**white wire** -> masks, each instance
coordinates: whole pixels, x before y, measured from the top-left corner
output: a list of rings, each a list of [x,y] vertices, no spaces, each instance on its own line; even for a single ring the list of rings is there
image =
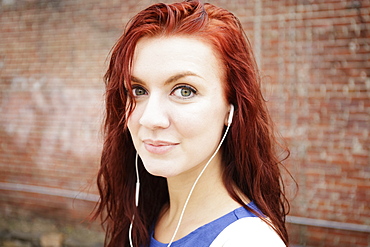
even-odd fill
[[[129,227],[129,242],[131,247],[133,247],[132,238],[132,231],[134,218],[134,214],[133,216]]]
[[[176,235],[179,229],[181,223],[187,206],[191,196],[194,190],[196,185],[208,166],[215,156],[219,150],[227,134],[230,127],[230,125],[229,123],[222,138],[218,146],[213,154],[204,167],[198,176],[193,185],[190,191],[186,200],[179,218],[179,220],[173,235],[170,241],[167,246],[168,247],[170,247],[173,242]]]
[[[202,170],[193,184],[193,185],[184,204],[182,211],[180,215],[179,220],[173,235],[170,241],[166,247],[170,247],[174,240],[181,224],[185,211],[191,196],[198,182],[208,166],[218,152],[226,137],[230,127],[231,123],[230,117],[229,116],[228,124],[224,134],[220,142],[215,151]],[[137,180],[136,184],[136,188],[135,203],[137,207],[138,205],[139,193],[140,182],[138,168],[137,162],[138,160],[138,155],[136,152],[136,157],[135,161],[136,171]],[[134,214],[133,216],[129,227],[129,238],[130,246],[133,247],[132,238],[132,231],[134,218]]]
[[[139,199],[140,185],[140,181],[138,167],[138,153],[136,153],[135,164],[136,173],[136,177],[137,181],[136,180],[135,198],[135,203],[136,207],[138,207]],[[133,224],[135,216],[134,214],[132,217],[132,219],[129,228],[129,238],[130,246],[133,247],[132,238],[132,232]]]
[[[139,200],[140,184],[140,180],[138,168],[138,153],[136,153],[135,163],[136,171],[136,176],[137,180],[136,182],[135,199],[135,204],[137,208],[138,206]]]

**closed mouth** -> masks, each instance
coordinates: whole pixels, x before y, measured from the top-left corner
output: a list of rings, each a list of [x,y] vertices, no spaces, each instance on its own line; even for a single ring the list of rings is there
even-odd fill
[[[167,153],[177,146],[179,143],[165,141],[159,140],[152,140],[146,139],[148,140],[143,140],[144,145],[146,150],[151,153],[156,154],[163,154]]]

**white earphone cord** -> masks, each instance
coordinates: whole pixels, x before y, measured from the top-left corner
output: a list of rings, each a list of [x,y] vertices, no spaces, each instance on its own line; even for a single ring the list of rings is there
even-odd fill
[[[234,108],[232,105],[229,116],[228,120],[228,124],[224,134],[220,142],[215,151],[202,170],[195,181],[194,182],[192,187],[184,204],[182,211],[180,215],[179,220],[173,235],[170,241],[166,247],[170,247],[174,240],[181,224],[185,211],[191,196],[194,190],[196,185],[205,171],[208,166],[218,152],[226,137],[230,127],[232,120]],[[135,161],[136,169],[137,180],[136,187],[136,195],[135,199],[136,207],[138,206],[139,192],[140,183],[138,169],[137,161],[138,159],[138,155],[136,152],[136,157]],[[134,218],[134,214],[129,228],[129,238],[130,246],[133,247],[132,238],[132,230]]]
[[[136,182],[135,199],[135,204],[137,208],[138,206],[139,198],[140,184],[140,180],[138,168],[138,153],[136,153],[135,162],[136,176],[137,180]],[[131,247],[133,247],[132,238],[132,232],[133,224],[135,216],[134,214],[132,217],[132,219],[129,228],[129,242]]]
[[[204,167],[198,176],[193,185],[189,193],[182,210],[177,226],[171,239],[167,246],[168,247],[170,247],[173,242],[178,231],[184,215],[187,205],[194,190],[196,185],[200,179],[204,172],[219,150],[227,134],[230,127],[230,125],[228,125],[222,138],[218,146],[213,154]]]

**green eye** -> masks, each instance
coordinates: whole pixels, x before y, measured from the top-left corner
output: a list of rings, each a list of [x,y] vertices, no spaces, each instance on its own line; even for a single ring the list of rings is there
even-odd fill
[[[193,88],[192,87],[183,85],[184,86],[180,86],[176,87],[172,93],[172,95],[173,95],[180,98],[185,99],[191,98],[195,96],[196,92],[197,91]]]
[[[190,89],[186,88],[181,88],[180,92],[181,90],[181,96],[186,97],[187,97],[191,96],[192,92]]]
[[[141,87],[136,87],[134,88],[133,89],[133,95],[136,96],[140,96],[145,95],[147,94],[145,89]]]

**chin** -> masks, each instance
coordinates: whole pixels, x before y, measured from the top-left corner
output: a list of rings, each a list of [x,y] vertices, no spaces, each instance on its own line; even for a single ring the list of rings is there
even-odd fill
[[[151,172],[147,170],[151,175],[159,177],[168,178],[176,176],[177,174],[168,173],[168,172],[157,171]]]
[[[180,174],[182,169],[178,169],[182,166],[178,167],[173,164],[177,164],[182,163],[177,160],[154,159],[143,156],[142,159],[144,167],[148,173],[154,176],[162,177],[167,178],[176,176]]]
[[[149,167],[144,165],[145,168],[147,172],[154,176],[162,177],[167,178],[172,177],[178,175],[177,173],[168,169],[159,169],[156,167]]]

